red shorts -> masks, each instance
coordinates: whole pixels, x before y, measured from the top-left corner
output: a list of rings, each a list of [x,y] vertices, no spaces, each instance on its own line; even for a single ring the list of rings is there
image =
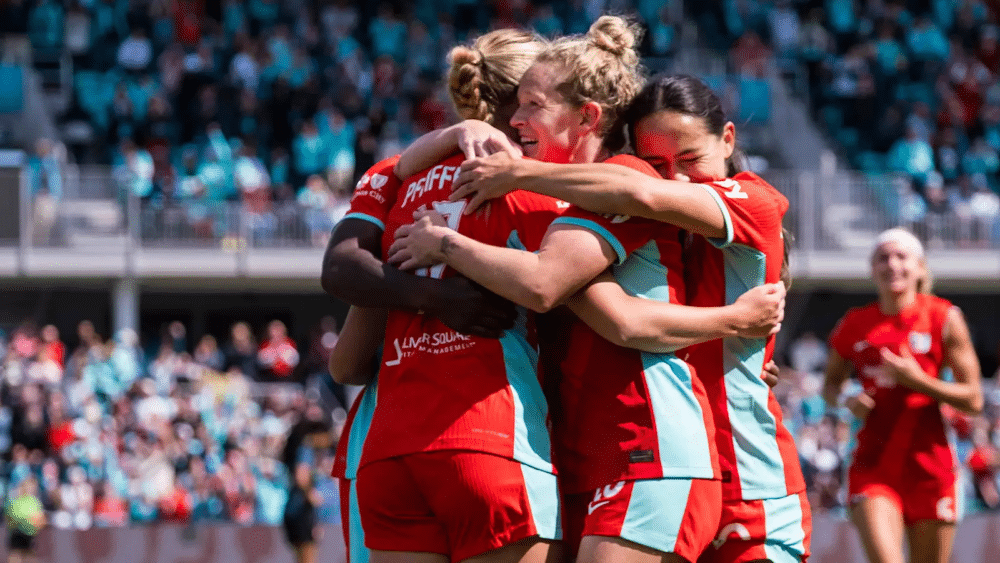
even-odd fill
[[[598,488],[584,508],[586,512],[582,535],[618,537],[666,553],[673,553],[694,562],[715,537],[721,514],[722,494],[720,481],[704,479],[666,478],[645,480],[623,481]]]
[[[753,561],[768,560],[774,563],[803,563],[809,555],[809,547],[811,536],[811,515],[807,494],[803,492],[774,499],[728,501],[723,503],[722,519],[712,546],[703,553],[697,563],[747,563]]]
[[[950,479],[911,481],[899,478],[886,478],[877,470],[861,470],[851,467],[848,480],[849,505],[853,505],[860,500],[867,497],[879,497],[887,499],[894,503],[902,514],[905,525],[909,526],[921,520],[934,520],[955,523],[961,518],[960,502],[962,493],[958,485],[957,471]]]
[[[440,553],[449,556],[452,561],[460,561],[533,536],[560,540],[559,499],[555,476],[551,474],[503,457],[471,451],[441,450],[408,455],[372,462],[359,469],[356,481],[358,500],[366,546],[373,550]]]

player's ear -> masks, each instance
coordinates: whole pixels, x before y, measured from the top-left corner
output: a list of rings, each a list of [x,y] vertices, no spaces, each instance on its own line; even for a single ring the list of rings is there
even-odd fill
[[[724,154],[727,159],[732,155],[735,149],[736,141],[736,132],[734,124],[731,122],[727,122],[724,126],[721,138],[721,140],[725,147]]]
[[[581,125],[588,131],[592,131],[597,129],[600,123],[603,112],[602,108],[598,103],[591,101],[585,103],[580,107]]]

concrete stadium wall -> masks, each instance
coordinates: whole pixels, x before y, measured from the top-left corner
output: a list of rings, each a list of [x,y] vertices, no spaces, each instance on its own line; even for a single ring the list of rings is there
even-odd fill
[[[124,529],[94,529],[82,532],[46,529],[42,532],[37,541],[38,563],[293,563],[293,557],[280,528],[260,527],[239,527],[230,525],[202,526],[192,529],[178,525],[160,525],[151,527]],[[810,563],[866,563],[862,549],[852,525],[840,519],[819,516],[814,522],[813,551]],[[959,563],[995,563],[1000,560],[1000,515],[968,517],[959,527],[952,561]],[[326,526],[320,545],[319,563],[341,563],[345,561],[343,541],[339,526]],[[0,551],[0,558],[6,561],[6,545]]]

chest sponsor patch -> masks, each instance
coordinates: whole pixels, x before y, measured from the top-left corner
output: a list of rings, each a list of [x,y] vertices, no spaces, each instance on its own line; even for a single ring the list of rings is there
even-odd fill
[[[916,332],[910,332],[908,339],[910,350],[915,354],[924,354],[928,353],[931,347],[932,340],[930,333]]]

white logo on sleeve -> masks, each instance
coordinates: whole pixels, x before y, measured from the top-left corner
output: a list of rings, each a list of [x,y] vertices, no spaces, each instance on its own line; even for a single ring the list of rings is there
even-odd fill
[[[730,523],[720,530],[719,535],[712,541],[714,548],[719,549],[734,533],[740,539],[746,541],[751,539],[751,536],[746,526],[740,523]]]
[[[372,187],[378,190],[388,182],[388,177],[384,175],[378,174],[374,174],[371,178],[370,182]]]
[[[593,513],[598,508],[609,503],[611,498],[617,495],[625,486],[625,481],[621,481],[613,485],[607,485],[602,488],[600,487],[596,488],[594,499],[588,504],[588,515]]]
[[[728,188],[731,190],[723,194],[730,199],[746,199],[750,196],[745,192],[743,192],[740,184],[736,181],[732,179],[726,179],[715,183],[722,188]]]

